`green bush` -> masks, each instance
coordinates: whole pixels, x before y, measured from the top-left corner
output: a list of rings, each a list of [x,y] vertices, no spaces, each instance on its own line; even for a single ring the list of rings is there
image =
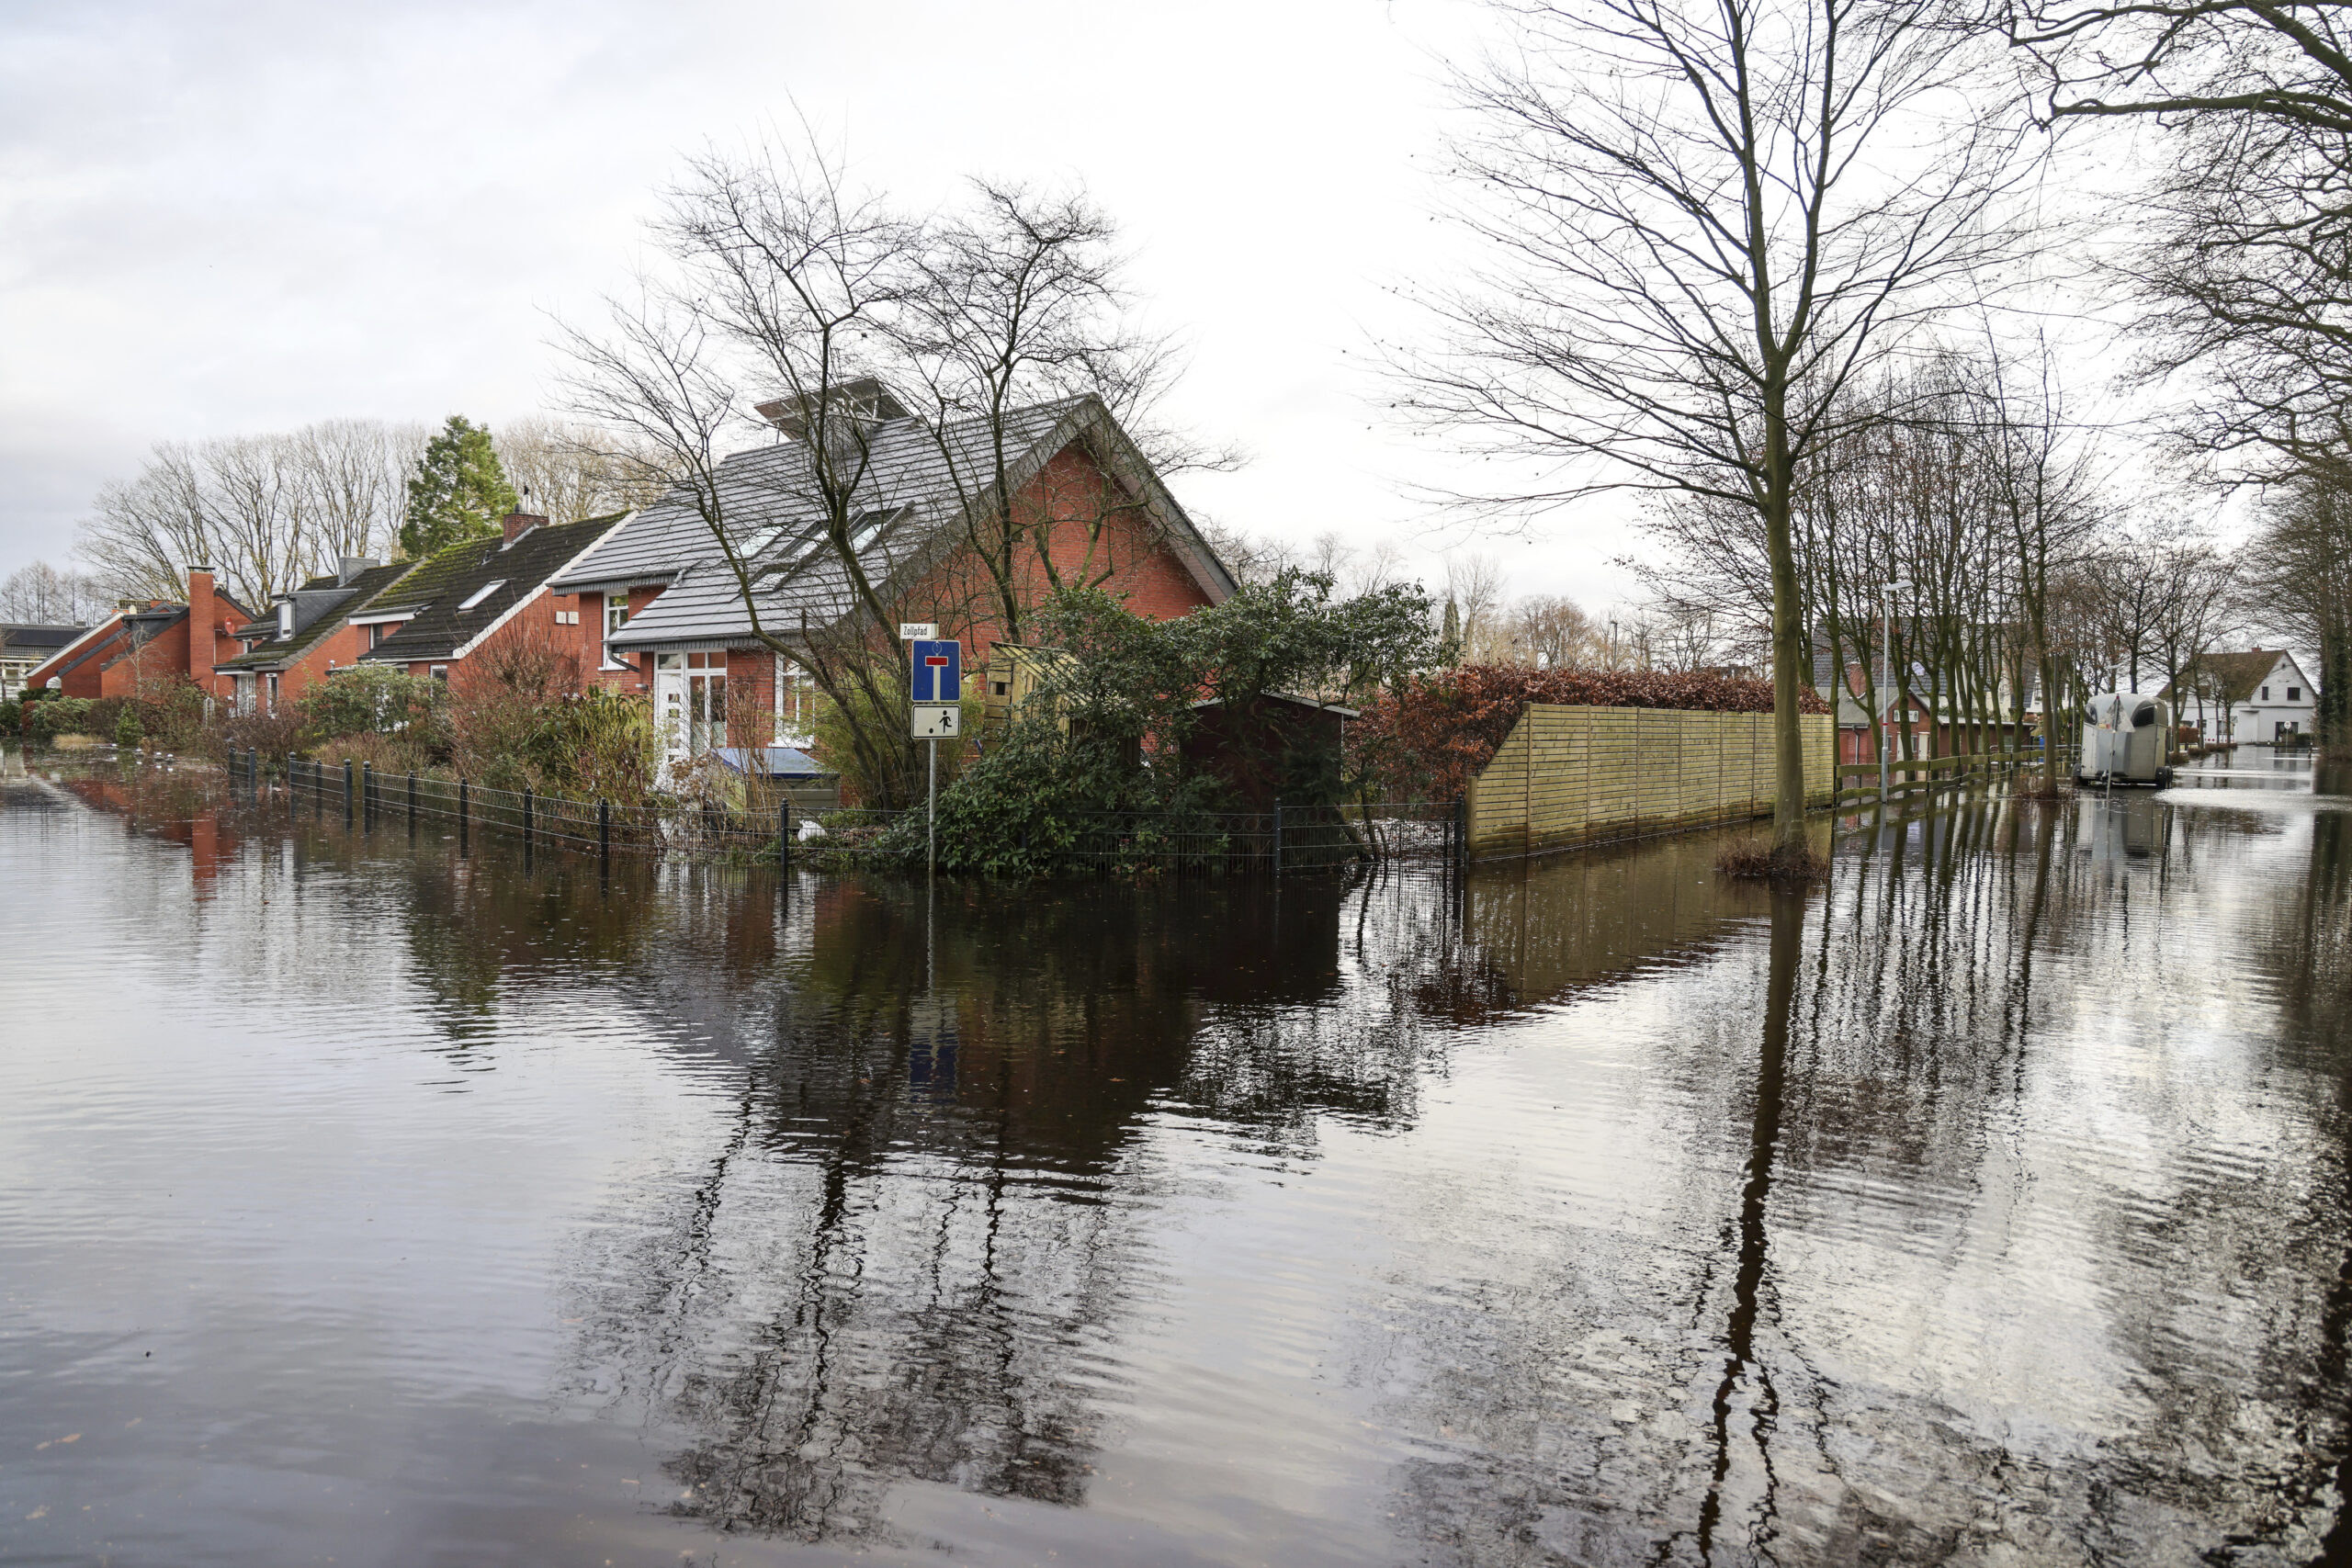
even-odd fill
[[[116,745],[124,750],[135,750],[144,739],[144,731],[136,705],[127,702],[120,705],[114,728],[114,738]]]
[[[0,735],[14,737],[22,733],[25,704],[14,699],[0,703]]]
[[[937,811],[939,863],[943,869],[1023,879],[1048,874],[1107,812],[1129,814],[1120,829],[1141,865],[1180,843],[1205,851],[1215,829],[1207,815],[1225,807],[1222,784],[1203,775],[1183,773],[1169,760],[1155,767],[1139,767],[1124,739],[1063,731],[1049,720],[1033,719],[1020,724],[965,767],[952,784],[943,783]],[[921,806],[896,819],[876,846],[880,853],[910,864],[922,862],[928,838]]]
[[[654,787],[662,752],[655,740],[650,700],[598,688],[544,706],[523,743],[523,759],[538,787],[583,798],[602,798],[632,803],[645,800]]]
[[[92,734],[93,700],[69,697],[51,697],[31,705],[26,725],[26,738],[39,743],[48,743],[63,734]]]
[[[437,720],[447,691],[444,683],[382,666],[362,665],[334,671],[308,689],[294,705],[308,734],[319,741],[345,736],[397,734],[432,727]]]

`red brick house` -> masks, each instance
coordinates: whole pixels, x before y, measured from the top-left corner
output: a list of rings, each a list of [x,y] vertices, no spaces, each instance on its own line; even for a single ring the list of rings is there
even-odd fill
[[[576,594],[553,591],[551,580],[575,568],[582,555],[626,521],[627,514],[555,525],[542,516],[517,513],[504,518],[501,534],[453,545],[407,571],[354,612],[348,619],[373,644],[357,656],[361,663],[395,666],[413,675],[447,680],[460,677],[467,664],[497,649],[528,646],[544,649],[564,660],[575,660],[584,632],[582,603]]]
[[[186,604],[157,600],[130,603],[65,645],[24,676],[28,690],[52,689],[71,697],[103,698],[151,695],[162,685],[186,681],[209,695],[227,696],[227,682],[214,672],[219,653],[234,645],[235,631],[254,617],[229,594],[216,590],[209,567],[190,567]]]
[[[352,666],[398,622],[356,619],[373,599],[414,570],[414,562],[382,563],[364,558],[345,558],[334,573],[317,576],[275,599],[272,613],[235,630],[244,650],[215,666],[216,674],[227,681],[232,709],[240,714],[276,713],[333,671]]]
[[[723,745],[806,744],[814,710],[814,689],[797,666],[758,640],[740,587],[692,495],[682,488],[630,519],[553,580],[553,591],[578,596],[581,664],[591,679],[618,689],[649,693],[673,756]],[[1029,522],[1015,580],[1023,601],[1042,601],[1051,585],[1037,543],[1066,581],[1098,584],[1146,616],[1171,619],[1225,600],[1236,582],[1101,400],[1086,395],[1016,411],[1003,421],[1015,510]],[[971,477],[993,471],[994,430],[978,420],[940,430],[905,413],[876,383],[848,387],[871,412],[851,545],[879,597],[907,619],[941,622],[942,634],[965,640],[967,680],[978,679],[1001,632],[980,592],[965,525],[973,509],[993,505],[994,490]],[[724,513],[756,575],[759,626],[789,644],[839,622],[851,606],[849,575],[824,535],[826,514],[814,491],[808,451],[786,404],[761,409],[778,426],[779,441],[730,456],[718,471]]]

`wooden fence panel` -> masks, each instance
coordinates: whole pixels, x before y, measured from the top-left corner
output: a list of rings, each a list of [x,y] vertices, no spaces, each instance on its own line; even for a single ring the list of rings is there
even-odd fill
[[[1775,791],[1775,743],[1771,715],[1534,705],[1529,707],[1468,791],[1469,848],[1475,857],[1525,854],[1607,840],[1751,818],[1771,813]],[[1809,802],[1824,804],[1834,795],[1836,735],[1828,715],[1802,719]]]

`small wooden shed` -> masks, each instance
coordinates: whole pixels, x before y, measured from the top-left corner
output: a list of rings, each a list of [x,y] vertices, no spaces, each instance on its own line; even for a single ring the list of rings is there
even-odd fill
[[[1220,699],[1205,699],[1193,705],[1193,725],[1182,748],[1186,764],[1224,780],[1243,809],[1269,810],[1277,800],[1298,806],[1329,806],[1338,802],[1345,724],[1359,716],[1354,708],[1285,694],[1267,693],[1243,703],[1229,705]]]

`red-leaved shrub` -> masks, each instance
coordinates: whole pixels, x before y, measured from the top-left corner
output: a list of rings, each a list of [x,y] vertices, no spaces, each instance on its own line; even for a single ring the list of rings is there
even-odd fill
[[[1453,799],[1491,759],[1528,705],[1548,705],[1767,713],[1775,705],[1771,682],[1697,672],[1540,670],[1510,665],[1477,664],[1454,667],[1379,696],[1348,729],[1351,771],[1390,798]],[[1803,712],[1817,714],[1830,711],[1817,694],[1805,687],[1800,697]]]

